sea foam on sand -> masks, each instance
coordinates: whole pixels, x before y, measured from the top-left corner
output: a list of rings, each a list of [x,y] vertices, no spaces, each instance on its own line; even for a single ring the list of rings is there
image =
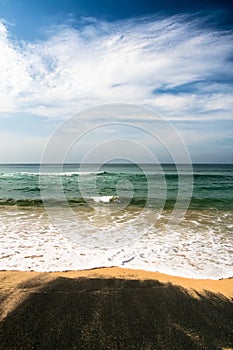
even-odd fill
[[[232,270],[233,260],[231,235],[226,235],[231,218],[225,213],[220,214],[216,219],[215,231],[206,225],[201,227],[200,223],[210,219],[205,217],[206,213],[197,213],[184,221],[181,226],[172,232],[165,232],[162,225],[158,228],[153,228],[146,234],[135,240],[130,235],[130,226],[119,225],[118,234],[125,238],[129,235],[129,243],[121,247],[101,247],[102,241],[111,239],[111,230],[106,226],[103,234],[98,237],[98,228],[97,226],[96,244],[87,245],[75,242],[59,232],[48,220],[45,212],[40,208],[31,209],[10,207],[1,209],[0,248],[0,270],[47,271],[59,271],[89,269],[99,267],[117,266],[126,268],[141,269],[149,271],[157,271],[173,275],[194,278],[209,278],[214,279],[227,278],[233,275]],[[219,231],[218,223],[224,222],[225,230]]]

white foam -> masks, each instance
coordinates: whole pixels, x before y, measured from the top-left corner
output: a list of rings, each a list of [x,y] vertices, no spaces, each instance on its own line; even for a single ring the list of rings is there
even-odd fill
[[[109,203],[113,201],[117,200],[120,198],[117,196],[98,196],[100,197],[96,196],[98,197],[90,197],[89,199],[93,200],[94,202],[98,203],[102,202],[103,203]]]
[[[215,279],[233,277],[233,258],[232,231],[230,227],[232,222],[232,213],[218,212],[218,216],[215,217],[214,213],[206,212],[194,212],[187,217],[175,231],[166,231],[166,214],[161,215],[160,220],[149,232],[135,240],[129,240],[130,244],[125,243],[130,235],[134,234],[134,229],[129,221],[127,226],[127,212],[122,213],[123,226],[113,218],[112,222],[106,221],[105,226],[100,222],[104,235],[98,235],[98,227],[96,223],[96,233],[93,237],[91,246],[87,246],[74,242],[63,235],[49,222],[45,213],[41,208],[29,209],[7,208],[0,209],[0,270],[12,270],[58,271],[84,269],[107,266],[116,266],[153,271],[193,278],[210,278]],[[112,230],[114,224],[117,231],[117,237],[121,236],[125,246],[107,249],[95,248],[101,246],[100,240],[113,239]],[[90,221],[95,219],[95,212],[90,214],[86,214]],[[216,219],[221,216],[222,222]],[[105,207],[103,207],[103,219]],[[202,225],[196,225],[197,221]]]
[[[38,176],[65,176],[82,175],[101,174],[105,172],[103,171],[78,171],[60,172],[41,172],[37,171],[39,172],[20,172],[8,173],[4,173],[0,174],[1,177],[13,177],[21,175]]]

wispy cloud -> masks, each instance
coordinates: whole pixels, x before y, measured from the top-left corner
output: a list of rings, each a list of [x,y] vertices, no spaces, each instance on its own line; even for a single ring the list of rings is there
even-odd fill
[[[112,22],[98,21],[92,18],[82,18],[77,24],[47,27],[46,39],[32,42],[17,41],[11,37],[10,30],[4,20],[0,24],[0,68],[1,72],[0,89],[0,112],[26,112],[48,117],[64,118],[85,108],[104,103],[119,102],[135,103],[156,109],[172,120],[220,118],[228,119],[232,118],[233,102],[233,90],[230,79],[233,69],[231,57],[233,45],[233,33],[209,28],[203,24],[203,18],[198,20],[187,16],[175,16],[168,18],[157,18],[153,17]]]

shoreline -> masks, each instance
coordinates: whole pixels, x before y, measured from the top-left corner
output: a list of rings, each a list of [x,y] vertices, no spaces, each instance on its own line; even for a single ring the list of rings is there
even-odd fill
[[[0,270],[45,271],[62,271],[93,268],[105,266],[118,266],[149,271],[158,271],[165,274],[198,279],[216,279],[233,277],[232,264],[232,241],[231,236],[232,212],[225,212],[197,211],[188,210],[185,218],[177,229],[171,232],[167,230],[166,221],[169,217],[169,213],[164,211],[160,221],[153,227],[148,235],[139,232],[137,225],[123,224],[124,216],[119,215],[119,228],[116,220],[116,230],[111,231],[112,222],[108,222],[108,209],[105,216],[105,208],[100,216],[96,211],[97,224],[94,235],[86,235],[89,226],[87,218],[91,214],[85,211],[79,213],[84,219],[80,229],[67,226],[67,230],[63,226],[64,231],[60,228],[56,229],[50,222],[45,210],[40,208],[19,208],[13,207],[9,210],[0,208],[2,225],[0,232],[1,251]],[[130,217],[136,214],[132,212]]]

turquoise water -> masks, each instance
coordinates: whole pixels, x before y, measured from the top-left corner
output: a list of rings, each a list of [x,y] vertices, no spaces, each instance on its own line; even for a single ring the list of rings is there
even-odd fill
[[[68,164],[61,169],[58,165],[45,165],[41,170],[39,165],[0,165],[0,270],[25,270],[52,271],[84,269],[107,266],[117,266],[155,271],[181,276],[197,278],[220,278],[233,276],[233,165],[193,165],[193,171],[187,165],[177,166],[166,164],[161,167],[157,165],[105,164],[105,166]]]
[[[144,206],[149,195],[153,197],[152,205],[160,207],[163,203],[162,199],[166,198],[165,204],[165,208],[169,209],[173,207],[177,197],[178,189],[178,174],[175,165],[163,165],[161,169],[159,165],[142,165],[143,169],[136,165],[113,165],[109,164],[99,167],[95,165],[88,165],[84,166],[67,164],[63,166],[61,174],[57,165],[49,165],[43,168],[43,173],[39,177],[40,165],[0,165],[0,205],[7,205],[30,206],[41,206],[43,203],[41,199],[40,192],[41,186],[53,204],[59,204],[59,199],[57,196],[57,180],[58,176],[62,178],[62,187],[67,199],[72,206],[88,205],[85,199],[94,197],[97,203],[97,197],[105,199],[123,201],[131,198],[130,204],[138,206]],[[202,165],[193,165],[193,173],[184,165],[178,170],[182,177],[182,191],[185,191],[185,186],[189,187],[192,176],[194,182],[192,198],[188,209],[204,209],[233,210],[233,165]],[[148,180],[150,183],[150,194],[148,194]]]

